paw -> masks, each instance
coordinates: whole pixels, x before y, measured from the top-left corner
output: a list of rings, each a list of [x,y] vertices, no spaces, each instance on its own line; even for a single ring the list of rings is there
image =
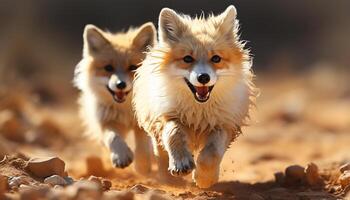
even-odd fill
[[[188,153],[176,159],[172,158],[169,159],[169,166],[168,170],[172,176],[183,176],[188,174],[195,168],[195,164],[192,156]]]
[[[131,150],[127,147],[128,148],[124,151],[120,152],[112,152],[111,154],[111,158],[113,166],[117,168],[124,168],[128,166],[132,163],[133,159],[133,154]]]

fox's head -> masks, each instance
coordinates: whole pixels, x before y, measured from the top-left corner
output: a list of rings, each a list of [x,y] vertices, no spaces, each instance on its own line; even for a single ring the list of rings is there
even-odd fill
[[[84,41],[83,58],[76,68],[75,83],[81,90],[89,90],[99,97],[105,99],[110,100],[114,99],[115,102],[121,103],[125,101],[127,96],[131,90],[135,71],[145,57],[145,52],[149,46],[153,46],[156,41],[156,31],[154,25],[149,22],[138,28],[131,28],[126,32],[113,34],[108,32],[105,32],[93,25],[86,25],[83,36]]]
[[[152,51],[156,58],[158,52],[162,58],[161,63],[162,69],[166,68],[167,73],[173,77],[180,78],[182,81],[175,83],[184,85],[187,91],[192,93],[196,101],[202,103],[206,102],[210,97],[212,90],[219,90],[223,91],[225,87],[232,87],[235,77],[239,77],[244,69],[243,63],[249,60],[249,52],[243,49],[244,44],[239,41],[238,30],[238,20],[236,20],[236,10],[234,6],[229,6],[223,13],[217,16],[211,15],[207,17],[202,15],[198,17],[194,18],[185,15],[181,15],[168,8],[164,8],[160,13],[159,20],[159,45]]]

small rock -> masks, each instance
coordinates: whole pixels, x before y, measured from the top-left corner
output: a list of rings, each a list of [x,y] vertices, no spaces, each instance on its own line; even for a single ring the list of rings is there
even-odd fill
[[[254,193],[251,195],[250,194],[249,200],[265,200],[265,198],[258,194]]]
[[[350,172],[350,162],[348,163],[347,163],[341,166],[340,168],[340,172],[343,173],[344,173],[344,172],[349,170]]]
[[[45,178],[49,176],[54,175],[64,176],[65,163],[60,158],[56,157],[49,157],[45,158],[33,158],[29,160],[25,169],[30,172],[34,175],[41,178]]]
[[[52,176],[45,178],[44,183],[49,184],[53,186],[58,185],[64,186],[67,185],[67,182],[61,177],[57,175],[52,175]]]
[[[101,178],[103,177],[90,176],[88,179],[88,181],[92,181],[100,185],[103,190],[105,191],[110,189],[112,185],[111,181],[110,181],[107,179]]]
[[[323,182],[319,174],[317,165],[313,163],[309,163],[306,168],[305,170],[306,178],[307,183],[311,186],[315,186],[322,185]]]
[[[339,185],[333,185],[335,186],[331,186],[328,191],[333,194],[336,193],[340,193],[342,191],[342,187]]]
[[[346,188],[349,184],[350,186],[350,171],[344,171],[344,173],[340,175],[339,179],[340,185],[341,183],[342,188]]]
[[[149,188],[144,186],[140,184],[138,184],[134,185],[131,189],[130,187],[130,191],[131,191],[137,194],[143,194],[149,191],[150,190]]]
[[[19,188],[20,185],[26,185],[30,183],[28,182],[26,177],[24,176],[16,176],[14,177],[10,177],[10,179],[8,181],[9,186],[11,189],[15,188]]]
[[[284,173],[282,172],[278,172],[274,174],[275,180],[276,183],[280,185],[283,185],[284,183],[284,178],[285,180]]]
[[[112,182],[111,181],[107,179],[103,179],[102,182],[102,187],[104,191],[105,189],[105,191],[110,189],[112,185]]]
[[[305,175],[304,168],[298,165],[294,165],[287,167],[285,171],[286,179],[286,184],[288,185],[292,185],[301,183],[305,179]]]
[[[66,176],[64,178],[65,182],[66,180],[67,185],[70,185],[74,183],[74,179],[72,177]]]
[[[8,191],[9,187],[8,182],[8,178],[6,176],[0,175],[0,196],[6,192]]]

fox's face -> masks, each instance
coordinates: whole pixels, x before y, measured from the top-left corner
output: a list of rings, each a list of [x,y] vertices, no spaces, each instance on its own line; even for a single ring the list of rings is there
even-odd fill
[[[84,33],[84,56],[83,60],[87,68],[79,70],[87,70],[87,81],[89,86],[95,94],[106,99],[113,99],[116,103],[121,103],[125,101],[132,88],[132,84],[134,76],[134,72],[140,65],[145,56],[145,52],[148,46],[153,46],[156,39],[156,32],[153,23],[147,23],[137,29],[131,29],[125,33],[121,33],[113,34],[103,31],[92,25],[86,25]]]
[[[232,81],[232,77],[239,76],[242,70],[242,62],[248,58],[248,53],[243,50],[243,45],[238,40],[237,32],[238,26],[238,22],[236,19],[236,10],[232,5],[221,14],[217,16],[209,16],[207,19],[202,16],[198,18],[192,19],[188,16],[180,15],[170,9],[166,8],[161,11],[159,19],[159,33],[160,41],[158,50],[164,54],[162,62],[162,66],[168,69],[167,71],[171,76],[182,79],[173,84],[181,84],[186,86],[187,92],[191,92],[196,101],[202,103],[206,102],[210,97],[212,90],[218,87],[224,88],[226,83],[231,85]],[[226,77],[230,77],[231,81],[225,83]]]

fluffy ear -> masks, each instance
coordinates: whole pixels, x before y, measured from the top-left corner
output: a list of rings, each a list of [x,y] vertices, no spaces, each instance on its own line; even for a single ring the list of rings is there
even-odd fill
[[[141,51],[145,51],[146,50],[148,46],[153,46],[156,40],[156,31],[155,27],[152,22],[148,22],[144,24],[137,30],[137,31],[136,35],[133,40],[133,46]]]
[[[216,17],[217,21],[217,29],[223,34],[229,34],[231,35],[235,28],[235,22],[237,14],[236,8],[232,5],[230,5],[223,13]]]
[[[84,37],[84,49],[88,51],[86,52],[94,53],[98,52],[106,46],[110,44],[108,40],[104,37],[103,33],[104,32],[95,26],[90,24],[85,26],[83,37]]]
[[[183,21],[181,16],[177,14],[174,10],[167,8],[163,8],[160,13],[159,18],[159,40],[162,41],[171,43],[178,42],[183,35],[183,33],[187,30],[187,26],[186,25]]]

